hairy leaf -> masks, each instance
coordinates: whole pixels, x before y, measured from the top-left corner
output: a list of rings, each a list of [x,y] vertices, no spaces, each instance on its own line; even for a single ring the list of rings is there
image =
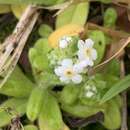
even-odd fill
[[[47,92],[45,91],[47,90],[43,91],[47,94],[44,94],[44,96],[43,107],[40,115],[39,116],[39,124],[40,130],[60,130],[62,129],[64,124],[63,123],[61,114],[59,106],[55,98]]]
[[[104,120],[103,124],[107,129],[114,130],[119,128],[121,124],[121,116],[120,109],[116,103],[112,100],[108,103],[108,105],[104,113]]]

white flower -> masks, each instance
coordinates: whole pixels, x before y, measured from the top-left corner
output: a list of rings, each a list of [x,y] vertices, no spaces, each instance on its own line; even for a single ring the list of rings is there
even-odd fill
[[[64,49],[65,48],[67,47],[72,40],[72,38],[68,36],[63,36],[59,41],[59,47]]]
[[[85,96],[88,98],[90,98],[94,96],[97,92],[97,90],[95,86],[93,86],[87,85],[85,88]]]
[[[87,39],[86,41],[85,39],[85,43],[83,40],[79,40],[78,45],[79,50],[78,53],[78,57],[80,61],[84,66],[85,67],[89,66],[93,66],[94,64],[94,62],[93,61],[97,59],[97,53],[96,49],[93,48],[94,43],[91,39]]]
[[[81,73],[85,73],[86,71],[85,67],[87,66],[83,63],[85,62],[79,62],[74,65],[75,69],[76,69]]]
[[[74,64],[73,66],[73,61],[70,59],[65,59],[61,62],[61,66],[59,66],[54,70],[56,75],[59,76],[60,80],[61,81],[65,83],[69,83],[72,82],[76,84],[78,84],[82,82],[82,76],[78,73],[80,73],[80,71],[78,68],[77,70]]]

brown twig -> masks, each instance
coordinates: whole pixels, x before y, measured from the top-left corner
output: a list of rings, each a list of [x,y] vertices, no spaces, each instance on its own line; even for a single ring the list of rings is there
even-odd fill
[[[93,30],[98,29],[102,31],[107,34],[107,35],[112,37],[113,38],[121,39],[124,38],[128,38],[126,37],[130,36],[130,34],[127,33],[122,31],[117,31],[113,29],[102,27],[98,25],[92,23],[88,23],[87,27],[89,28],[87,29]]]
[[[115,50],[112,54],[112,55],[109,55],[111,56],[104,61],[93,68],[93,69],[97,69],[101,67],[102,66],[103,66],[108,63],[113,59],[119,56],[121,54],[119,53],[123,53],[122,52],[130,42],[130,37],[128,37],[128,38],[120,40],[120,42],[119,40],[120,46],[116,49]],[[113,53],[114,53],[115,54],[113,54]]]
[[[123,106],[122,111],[122,119],[121,130],[128,130],[127,121],[127,92],[126,91],[122,93]],[[123,58],[121,58],[120,63],[120,76],[122,79],[125,75],[125,68]]]

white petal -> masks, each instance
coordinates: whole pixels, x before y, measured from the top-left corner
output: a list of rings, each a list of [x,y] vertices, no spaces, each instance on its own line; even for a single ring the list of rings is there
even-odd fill
[[[69,83],[70,82],[70,78],[69,80],[68,78],[64,76],[65,77],[60,77],[60,81],[65,83]]]
[[[75,75],[72,79],[72,81],[76,84],[78,84],[82,82],[82,76],[77,74],[78,75]]]
[[[66,39],[68,42],[72,41],[72,38],[67,36]]]
[[[64,41],[70,42],[72,39],[72,37],[68,36],[64,36],[59,40],[66,40]]]
[[[60,40],[59,45],[60,48],[66,48],[68,46],[68,42],[65,40]]]
[[[90,98],[95,94],[91,91],[88,91],[86,94],[86,97]]]
[[[79,49],[83,49],[84,48],[84,44],[85,44],[83,40],[79,40],[78,43],[78,47]]]
[[[77,64],[75,64],[73,68],[73,71],[76,73],[82,73],[84,69],[84,67],[79,63]]]
[[[57,76],[61,76],[64,75],[65,68],[61,67],[58,67],[57,69],[56,67],[54,71]]]
[[[85,56],[84,51],[78,51],[78,53],[77,54],[80,61],[84,60],[86,57],[85,58],[86,54]]]
[[[83,65],[87,67],[88,66],[93,66],[94,64],[92,60],[89,59],[91,58],[86,58],[83,62],[82,60]]]
[[[86,39],[85,42],[85,47],[90,48],[92,48],[94,44],[94,41],[91,39]]]
[[[97,58],[97,51],[94,49],[92,49],[92,54],[91,55],[93,60],[96,60]]]
[[[83,67],[87,67],[88,66],[88,62],[86,60],[82,60],[84,61],[81,61],[80,65]]]
[[[61,73],[57,67],[54,71],[57,76],[60,76],[61,74]]]
[[[61,40],[66,40],[67,38],[67,36],[64,36],[59,39]]]
[[[67,67],[72,67],[73,66],[73,62],[72,59],[64,59],[61,63],[62,66]]]
[[[84,60],[82,61],[78,62],[80,63],[75,64],[73,68],[74,72],[79,73],[85,72],[84,71],[85,69],[88,65],[86,61]]]
[[[92,86],[91,89],[93,92],[97,93],[97,88],[94,86]]]
[[[89,60],[87,61],[89,66],[93,66],[94,64],[95,63],[91,60]]]
[[[85,86],[85,90],[89,91],[90,89],[91,91],[91,87],[92,86],[89,85]]]

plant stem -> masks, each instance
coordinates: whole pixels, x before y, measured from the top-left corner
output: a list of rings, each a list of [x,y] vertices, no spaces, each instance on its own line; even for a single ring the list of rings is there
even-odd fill
[[[127,121],[127,92],[126,91],[122,93],[123,106],[122,111],[122,119],[121,130],[128,130]],[[123,59],[121,59],[120,64],[120,76],[122,79],[125,75],[125,68]]]
[[[89,23],[89,21],[85,28],[85,30],[89,29],[87,30],[93,30],[98,29],[102,31],[113,38],[122,39],[122,38],[126,38],[130,36],[130,34],[122,31],[118,31],[110,28],[103,27],[93,23]]]

